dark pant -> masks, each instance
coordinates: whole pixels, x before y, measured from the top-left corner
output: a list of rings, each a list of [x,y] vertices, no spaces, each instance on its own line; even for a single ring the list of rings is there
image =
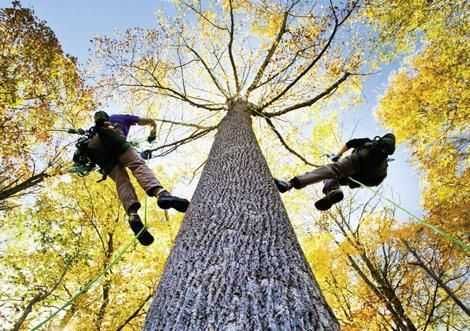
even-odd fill
[[[338,189],[344,180],[351,176],[358,174],[360,170],[360,163],[356,155],[350,155],[340,159],[338,162],[325,165],[299,176],[294,177],[293,183],[295,188],[301,188],[322,181],[324,181],[323,193],[327,194],[330,190]]]

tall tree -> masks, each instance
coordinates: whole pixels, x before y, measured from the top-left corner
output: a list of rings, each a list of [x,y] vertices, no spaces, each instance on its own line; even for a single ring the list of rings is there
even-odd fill
[[[156,96],[166,108],[183,108],[182,112],[169,119],[174,124],[192,128],[193,132],[170,145],[175,147],[217,128],[217,133],[201,178],[158,287],[144,329],[218,329],[224,327],[239,329],[300,329],[337,330],[339,325],[323,298],[298,244],[252,129],[252,118],[266,121],[268,130],[274,129],[283,146],[305,162],[309,162],[286,142],[273,120],[281,116],[292,121],[301,118],[297,112],[321,104],[326,107],[325,100],[336,92],[345,95],[360,81],[359,72],[365,39],[358,42],[357,32],[361,30],[361,23],[350,18],[359,15],[360,8],[358,1],[344,1],[337,5],[327,1],[312,2],[308,1],[228,1],[218,3],[211,1],[179,1],[177,8],[178,16],[168,23],[162,15],[156,29],[135,29],[126,31],[121,38],[97,38],[96,55],[105,77],[102,84],[144,103],[155,102]],[[215,113],[209,120],[198,121],[204,112]]]

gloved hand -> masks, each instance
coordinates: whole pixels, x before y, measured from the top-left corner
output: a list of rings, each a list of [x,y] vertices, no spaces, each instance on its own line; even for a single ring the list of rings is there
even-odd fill
[[[145,160],[147,160],[151,159],[152,155],[152,151],[150,150],[145,150],[140,153],[141,157]]]
[[[336,162],[340,159],[341,155],[338,154],[334,156],[331,158],[331,161]]]
[[[147,139],[148,142],[151,143],[156,140],[156,134],[155,130],[152,130],[149,135]]]

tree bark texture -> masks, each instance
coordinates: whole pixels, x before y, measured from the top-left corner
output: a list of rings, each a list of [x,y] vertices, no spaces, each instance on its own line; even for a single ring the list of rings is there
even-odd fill
[[[247,102],[239,102],[233,105],[221,123],[206,164],[171,253],[147,316],[144,330],[316,330],[339,330],[337,320],[325,301],[303,254],[269,170],[253,132]]]

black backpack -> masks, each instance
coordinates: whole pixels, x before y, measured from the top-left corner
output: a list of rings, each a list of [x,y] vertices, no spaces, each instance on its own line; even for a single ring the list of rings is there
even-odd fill
[[[126,151],[130,146],[123,136],[114,130],[100,127],[99,126],[95,126],[86,131],[85,135],[78,140],[76,144],[76,150],[73,157],[75,172],[82,176],[86,175],[98,165],[101,173],[105,176],[111,172],[111,171],[118,162],[119,155]]]
[[[381,137],[377,135],[374,139],[366,143],[359,148],[355,149],[354,153],[357,153],[360,163],[360,173],[351,177],[368,186],[376,186],[380,184],[387,175],[388,161],[388,156],[393,154],[395,151],[395,137],[391,132]],[[358,187],[357,183],[352,186]]]

